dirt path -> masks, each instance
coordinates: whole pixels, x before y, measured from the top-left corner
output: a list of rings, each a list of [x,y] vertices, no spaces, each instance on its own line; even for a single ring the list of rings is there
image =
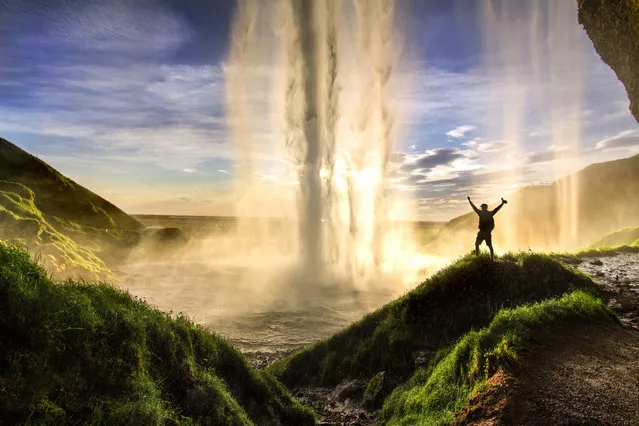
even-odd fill
[[[597,424],[626,425],[639,424],[639,332],[618,327],[597,329],[582,329],[577,333],[545,333],[540,336],[541,343],[532,354],[523,361],[516,377],[518,381],[514,388],[513,402],[506,411],[505,424]]]

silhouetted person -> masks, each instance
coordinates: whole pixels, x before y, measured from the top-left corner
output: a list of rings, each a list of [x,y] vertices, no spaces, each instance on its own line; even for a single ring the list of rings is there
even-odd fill
[[[485,240],[490,250],[491,257],[494,261],[494,253],[492,243],[492,238],[491,233],[495,226],[494,216],[502,207],[502,206],[508,202],[502,198],[502,203],[492,211],[488,211],[488,205],[484,203],[481,206],[481,210],[476,207],[471,200],[470,197],[467,197],[470,204],[479,217],[479,231],[476,238],[475,245],[475,250],[476,254],[479,254],[479,246]]]

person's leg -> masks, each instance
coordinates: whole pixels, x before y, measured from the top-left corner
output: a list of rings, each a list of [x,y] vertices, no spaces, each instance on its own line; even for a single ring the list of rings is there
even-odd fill
[[[481,230],[480,232],[478,232],[475,242],[475,254],[478,255],[479,255],[479,247],[483,239],[481,234]]]
[[[492,238],[491,234],[488,234],[486,237],[486,242],[489,248],[491,256],[491,260],[494,260],[494,252],[492,242]]]

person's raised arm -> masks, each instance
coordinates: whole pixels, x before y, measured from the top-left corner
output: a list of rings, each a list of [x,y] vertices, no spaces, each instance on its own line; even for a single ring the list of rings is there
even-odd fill
[[[493,216],[495,214],[502,208],[504,204],[507,204],[507,201],[502,198],[502,203],[493,210],[492,211]]]
[[[474,205],[469,196],[467,198],[471,206],[475,212],[479,214],[480,210]]]

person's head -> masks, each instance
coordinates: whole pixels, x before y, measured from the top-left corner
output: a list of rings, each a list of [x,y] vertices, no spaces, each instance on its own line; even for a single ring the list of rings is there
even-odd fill
[[[485,203],[481,204],[482,211],[483,209],[484,211],[487,210],[488,206],[486,203]]]

